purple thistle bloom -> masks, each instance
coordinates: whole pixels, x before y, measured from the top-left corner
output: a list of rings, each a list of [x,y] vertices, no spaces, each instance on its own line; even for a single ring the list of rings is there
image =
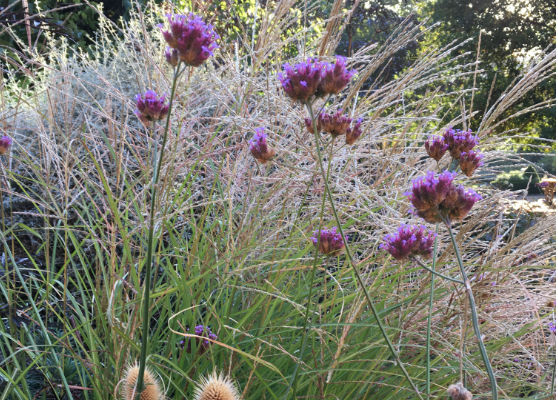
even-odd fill
[[[361,125],[362,123],[362,118],[358,118],[352,127],[347,130],[346,137],[346,143],[347,145],[351,145],[355,143],[360,137],[362,133]]]
[[[430,141],[426,141],[424,145],[427,152],[429,156],[437,161],[441,159],[446,152],[449,146],[445,142],[444,138],[440,136],[431,136]]]
[[[321,74],[321,79],[318,88],[317,96],[319,97],[327,95],[334,95],[339,93],[345,88],[356,72],[356,70],[352,70],[348,71],[346,67],[346,58],[341,56],[336,56],[336,63],[323,63],[323,68]]]
[[[253,138],[249,142],[250,150],[255,159],[261,163],[265,163],[273,158],[275,154],[274,150],[269,148],[267,144],[267,135],[264,131],[265,128],[261,127],[255,129],[256,133]]]
[[[426,221],[432,223],[441,222],[446,218],[452,221],[463,219],[475,203],[482,198],[476,192],[471,189],[466,190],[461,186],[456,186],[452,183],[457,174],[447,171],[437,176],[431,171],[427,175],[415,179],[411,190],[408,194],[409,199],[414,207],[415,213]]]
[[[0,155],[7,153],[12,144],[12,141],[11,137],[7,136],[2,136],[0,139]]]
[[[163,119],[168,112],[169,107],[165,102],[165,96],[158,97],[158,96],[153,90],[149,90],[143,95],[138,94],[135,99],[137,108],[135,113],[142,122],[146,124],[152,121]]]
[[[462,171],[465,175],[469,177],[473,175],[474,171],[479,167],[483,165],[482,159],[483,155],[473,150],[466,152],[462,152],[459,160],[459,164]]]
[[[427,257],[430,257],[432,253],[432,246],[436,234],[429,230],[427,230],[425,226],[407,225],[403,224],[399,228],[397,232],[392,234],[386,235],[384,239],[385,243],[381,244],[380,248],[389,252],[392,256],[398,260],[413,256],[419,255]]]
[[[278,74],[278,78],[285,92],[291,99],[304,103],[317,93],[316,91],[320,82],[321,72],[324,66],[320,63],[310,58],[306,62],[296,64],[292,66],[289,64],[283,64],[283,72]]]
[[[459,160],[461,156],[461,153],[471,151],[478,143],[478,138],[472,135],[472,131],[463,131],[458,129],[448,128],[443,135],[445,143],[448,145],[451,156],[455,159]]]
[[[328,255],[336,255],[340,253],[344,247],[344,243],[342,235],[338,233],[336,227],[332,227],[331,229],[322,229],[319,233],[318,230],[314,231],[311,240],[315,246],[318,246],[318,250],[323,254]]]
[[[207,24],[198,16],[191,13],[187,15],[172,14],[167,14],[167,18],[169,23],[169,31],[161,31],[164,38],[170,47],[176,49],[180,60],[191,66],[199,66],[209,58],[217,47],[216,40],[220,38],[211,24]]]
[[[165,51],[165,57],[167,62],[174,67],[177,66],[180,60],[178,50],[175,49],[167,46],[166,50]]]

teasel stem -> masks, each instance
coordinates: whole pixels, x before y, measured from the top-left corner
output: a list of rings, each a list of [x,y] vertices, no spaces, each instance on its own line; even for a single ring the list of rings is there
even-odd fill
[[[479,327],[477,310],[470,282],[464,267],[461,255],[451,227],[451,223],[446,217],[444,221],[449,233],[457,260],[460,268],[463,279],[463,283],[467,293],[470,305],[472,321],[475,334],[477,338],[479,347],[489,378],[491,386],[492,399],[497,400],[498,396],[497,383],[493,371],[482,337]]]
[[[315,247],[314,258],[310,282],[310,286],[307,305],[305,313],[304,324],[304,336],[299,351],[299,361],[296,365],[287,391],[284,398],[286,399],[292,388],[293,395],[293,399],[296,398],[297,379],[299,367],[303,359],[307,342],[308,334],[307,335],[308,324],[308,320],[310,316],[310,308],[313,291],[315,275],[319,258],[319,251],[321,238],[321,234],[317,234],[317,242]],[[318,232],[321,232],[323,225],[323,220],[326,198],[326,191],[324,190],[320,212],[320,220],[318,230]],[[318,140],[316,146],[320,146],[319,137],[317,131],[317,123],[312,113],[311,115],[312,123],[315,136]],[[333,150],[333,140],[331,144],[330,157],[327,169],[326,180],[329,178],[331,165],[331,157]],[[319,164],[321,169],[323,170],[322,160],[319,156],[317,161]]]
[[[431,274],[431,281],[429,299],[428,315],[427,320],[426,343],[426,385],[427,399],[431,398],[430,397],[431,391],[431,373],[430,369],[431,337],[431,326],[432,314],[433,302],[435,283],[435,271],[437,259],[438,242],[439,224],[436,224],[436,235],[433,247],[432,269]]]
[[[418,389],[413,382],[409,374],[400,359],[395,348],[388,336],[377,310],[372,301],[362,278],[359,273],[354,261],[340,222],[336,209],[332,194],[329,186],[328,179],[323,168],[321,161],[322,157],[319,145],[319,137],[316,129],[314,129],[314,133],[318,158],[320,161],[320,170],[324,180],[325,189],[330,203],[335,220],[343,241],[347,257],[363,293],[364,293],[368,304],[379,327],[383,337],[388,347],[398,366],[406,379],[416,393],[417,397],[422,400],[424,400]],[[311,104],[306,104],[312,120],[314,121],[314,115]]]
[[[149,314],[151,278],[151,273],[153,261],[154,226],[157,189],[164,152],[167,141],[174,96],[178,79],[182,71],[180,71],[181,63],[179,62],[174,71],[168,111],[164,130],[163,134],[163,138],[160,151],[158,153],[156,143],[154,148],[156,162],[150,190],[150,202],[149,225],[147,245],[146,266],[143,296],[142,303],[142,327],[141,348],[139,362],[139,369],[136,387],[136,399],[140,400],[140,396],[144,389],[144,376],[146,364],[149,326],[150,319]]]

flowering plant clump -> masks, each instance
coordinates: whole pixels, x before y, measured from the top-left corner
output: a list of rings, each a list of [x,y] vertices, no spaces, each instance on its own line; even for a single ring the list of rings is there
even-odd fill
[[[135,113],[142,122],[146,124],[152,121],[163,119],[166,115],[168,113],[169,107],[165,102],[165,96],[159,97],[153,90],[149,90],[142,95],[138,94],[135,99],[137,108]]]
[[[425,148],[429,156],[438,162],[446,152],[449,146],[445,142],[444,138],[440,136],[432,136],[429,141],[425,141]]]
[[[318,87],[318,91],[316,95],[319,97],[327,95],[334,95],[340,93],[350,81],[356,72],[356,70],[347,70],[346,65],[346,58],[341,56],[336,56],[336,63],[323,63],[323,68],[321,74],[321,78]]]
[[[458,221],[464,218],[476,202],[480,200],[481,196],[471,189],[464,189],[462,185],[456,186],[452,183],[457,174],[446,171],[438,176],[431,171],[425,176],[414,179],[412,188],[408,195],[417,215],[421,217],[426,221],[432,223],[441,222],[445,220],[452,221]]]
[[[459,164],[462,171],[465,175],[469,177],[473,175],[474,171],[479,167],[483,165],[482,159],[483,155],[473,150],[466,152],[462,152],[459,160]]]
[[[275,154],[274,150],[269,148],[267,144],[267,135],[264,131],[264,127],[260,127],[255,129],[256,133],[249,143],[251,152],[255,159],[261,163],[265,163],[273,158]]]
[[[397,232],[392,234],[386,235],[384,239],[385,243],[381,244],[379,247],[387,251],[396,259],[402,259],[413,256],[418,255],[430,257],[432,253],[432,247],[436,234],[429,230],[427,230],[425,226],[407,225],[404,224],[400,226]]]
[[[190,13],[187,15],[167,14],[169,26],[169,31],[163,30],[162,33],[165,40],[171,48],[176,49],[180,60],[191,66],[199,66],[209,58],[217,47],[216,41],[220,37],[214,30],[212,24],[207,24],[198,16]]]
[[[445,142],[448,146],[451,155],[453,159],[459,160],[463,152],[467,152],[473,149],[478,143],[478,138],[472,135],[472,131],[464,131],[457,129],[450,128],[445,131],[443,137]]]
[[[344,243],[342,235],[338,233],[336,227],[332,227],[331,229],[322,229],[321,231],[315,230],[311,239],[311,240],[321,253],[327,255],[336,255],[340,253],[344,247]]]
[[[7,136],[2,136],[0,139],[0,155],[7,153],[12,144],[12,141],[11,137]]]

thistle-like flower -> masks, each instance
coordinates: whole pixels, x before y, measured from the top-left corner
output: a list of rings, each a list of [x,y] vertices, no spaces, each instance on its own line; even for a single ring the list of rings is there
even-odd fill
[[[145,369],[143,382],[145,387],[140,396],[140,400],[163,400],[164,396],[159,383],[152,372],[148,369]],[[135,400],[137,396],[137,392],[135,388],[139,373],[139,366],[136,364],[129,367],[126,372],[123,384],[122,395],[124,400]]]
[[[357,119],[354,125],[347,130],[346,137],[346,143],[347,145],[351,145],[355,143],[360,137],[362,134],[361,123],[362,125],[362,118],[358,118],[360,119]]]
[[[334,95],[339,93],[345,88],[356,72],[356,70],[347,70],[346,65],[346,58],[341,56],[336,56],[336,63],[323,63],[323,68],[321,72],[321,79],[318,88],[317,96],[320,97],[328,95]]]
[[[167,14],[169,29],[168,31],[164,30],[162,32],[164,38],[170,47],[176,49],[180,60],[191,66],[199,66],[209,58],[217,47],[216,40],[220,38],[211,24],[207,24],[198,16],[191,13],[187,15],[172,14]]]
[[[217,374],[215,371],[207,377],[202,377],[196,385],[194,393],[194,400],[240,400],[240,395],[236,386],[229,377],[221,374]]]
[[[209,341],[212,340],[217,340],[218,336],[212,332],[209,326],[197,325],[194,329],[195,335],[207,338],[211,340],[203,339],[199,338],[195,338],[196,345],[198,349],[199,354],[203,354],[209,347],[213,343]],[[188,338],[187,341],[186,352],[191,353],[192,349],[192,345],[191,338]],[[181,340],[179,344],[183,349],[186,344],[186,340]],[[189,328],[186,329],[189,331]]]
[[[342,115],[342,111],[340,110],[333,114],[320,113],[316,121],[317,130],[320,132],[325,132],[331,134],[334,138],[338,136],[346,134],[352,121],[352,119],[346,115]],[[307,129],[310,133],[313,133],[312,121],[308,118],[305,118],[305,122]]]
[[[310,58],[305,62],[296,64],[293,66],[287,63],[283,65],[283,72],[278,74],[278,77],[285,92],[291,99],[304,103],[316,94],[317,89],[320,82],[323,64]]]
[[[451,156],[455,159],[459,160],[461,156],[461,153],[471,151],[478,143],[478,138],[472,135],[472,131],[464,131],[457,129],[450,128],[445,131],[443,136],[445,142],[448,146]]]
[[[459,160],[459,164],[462,171],[465,175],[469,177],[473,175],[473,174],[477,168],[483,165],[482,159],[483,155],[473,150],[471,150],[466,152],[462,152]]]
[[[456,186],[452,183],[457,174],[446,171],[437,176],[431,171],[425,176],[414,179],[412,189],[407,194],[415,210],[415,213],[426,221],[432,223],[441,222],[445,220],[454,221],[458,221],[464,218],[476,202],[482,198],[472,189],[464,189],[463,186]]]
[[[426,141],[424,145],[427,152],[430,157],[437,161],[441,159],[446,152],[449,146],[445,142],[444,138],[440,136],[431,136],[430,141]]]
[[[344,243],[342,235],[338,233],[336,227],[332,227],[331,229],[322,229],[319,233],[317,229],[313,234],[311,240],[321,253],[325,255],[338,255],[342,251],[344,247]]]
[[[392,234],[386,235],[384,239],[385,243],[381,244],[379,247],[387,251],[396,259],[402,259],[413,256],[419,255],[427,257],[431,257],[433,242],[436,235],[433,231],[427,230],[425,226],[407,225],[403,224],[399,228],[397,232]]]
[[[142,95],[138,94],[135,99],[137,108],[135,112],[136,116],[146,125],[151,121],[160,120],[164,118],[168,112],[169,106],[165,102],[165,96],[159,97],[153,90],[149,90]]]
[[[461,382],[456,383],[458,384],[453,384],[448,387],[447,392],[451,399],[452,400],[472,400],[472,393],[470,392],[465,388],[464,387]]]
[[[7,153],[12,144],[12,141],[11,137],[7,136],[2,136],[0,139],[0,155]]]
[[[166,50],[165,51],[165,57],[167,62],[174,67],[177,66],[180,60],[178,50],[175,49],[167,46]]]
[[[253,155],[255,159],[261,163],[265,163],[273,158],[275,154],[274,150],[268,147],[267,142],[267,135],[264,131],[264,127],[260,127],[255,129],[256,132],[254,136],[249,142],[251,154]]]

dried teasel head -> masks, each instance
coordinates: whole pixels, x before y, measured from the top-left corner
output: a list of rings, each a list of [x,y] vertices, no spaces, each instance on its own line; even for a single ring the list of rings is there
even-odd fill
[[[159,383],[152,372],[148,368],[144,372],[144,384],[145,388],[141,393],[140,400],[164,400],[164,396]],[[136,364],[129,367],[126,372],[123,384],[122,396],[124,400],[135,400],[137,397],[137,391],[135,387],[136,385],[139,373],[139,365]]]
[[[212,374],[206,377],[202,377],[197,384],[194,393],[194,400],[240,400],[240,395],[237,388],[230,378],[221,374],[217,374],[214,370]]]
[[[461,382],[458,382],[458,383],[450,385],[447,390],[448,395],[450,396],[451,400],[472,400],[472,394],[465,388],[464,387]]]

